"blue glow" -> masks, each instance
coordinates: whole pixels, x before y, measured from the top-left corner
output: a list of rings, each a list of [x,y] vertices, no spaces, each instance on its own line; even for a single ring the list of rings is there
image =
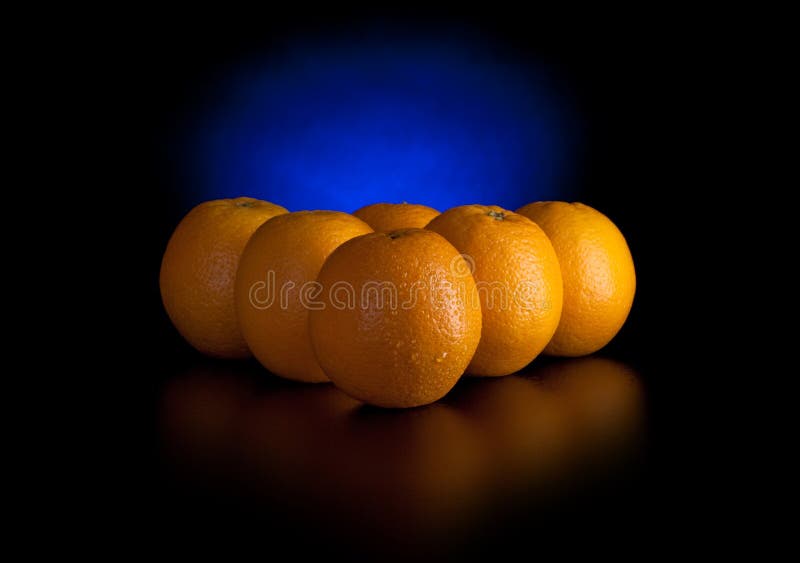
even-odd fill
[[[190,206],[207,199],[248,195],[273,201],[293,211],[303,209],[337,209],[350,212],[368,203],[404,201],[427,204],[441,210],[466,203],[497,204],[511,209],[537,199],[564,199],[575,143],[571,117],[542,68],[509,62],[472,44],[449,40],[438,41],[361,39],[357,44],[334,43],[296,46],[266,60],[249,62],[229,71],[214,87],[202,112],[193,116],[180,162],[187,182],[183,203]]]

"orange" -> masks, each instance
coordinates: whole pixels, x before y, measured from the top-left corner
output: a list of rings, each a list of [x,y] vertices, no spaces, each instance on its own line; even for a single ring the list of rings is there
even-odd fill
[[[353,214],[369,224],[377,232],[387,232],[395,230],[410,228],[423,228],[435,217],[440,214],[437,210],[424,205],[403,203],[399,204],[383,203],[368,205],[357,210]]]
[[[308,382],[320,382],[328,380],[314,357],[308,334],[308,311],[314,300],[314,280],[329,254],[342,243],[356,236],[373,232],[367,224],[349,214],[333,211],[301,211],[276,217],[263,225],[253,234],[242,255],[235,283],[236,308],[241,331],[254,356],[270,371],[285,378]]]
[[[548,343],[557,327],[562,307],[562,278],[556,254],[545,233],[534,223],[525,217],[495,206],[467,205],[449,209],[433,220],[426,228],[442,234],[474,265],[473,275],[478,287],[483,315],[483,333],[477,350],[467,370],[470,374],[488,376],[503,376],[517,371],[532,361]]]
[[[438,234],[420,229],[410,229],[387,233],[376,233],[356,238],[340,246],[326,261],[317,279],[323,289],[319,295],[324,307],[310,312],[310,333],[318,361],[329,378],[346,393],[364,402],[383,407],[412,407],[434,402],[446,394],[455,384],[469,363],[480,339],[481,315],[476,286],[463,259],[455,248]]]
[[[560,323],[553,338],[545,350],[547,354],[559,356],[579,356],[592,353],[607,345],[619,331],[626,320],[632,305],[636,286],[636,278],[632,256],[623,235],[610,219],[598,211],[581,203],[553,202],[535,202],[520,208],[518,212],[532,219],[547,233],[558,255],[564,280],[564,307]]]
[[[163,303],[169,317],[179,332],[191,345],[204,354],[222,358],[244,358],[250,355],[246,344],[238,328],[234,303],[234,281],[239,258],[250,236],[260,225],[273,216],[289,212],[285,208],[268,202],[246,197],[223,199],[205,202],[192,209],[179,224],[170,238],[162,261],[160,273],[160,289]]]

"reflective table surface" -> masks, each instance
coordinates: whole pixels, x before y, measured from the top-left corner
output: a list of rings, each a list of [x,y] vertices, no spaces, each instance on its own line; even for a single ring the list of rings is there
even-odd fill
[[[474,550],[517,532],[522,536],[570,511],[592,518],[615,517],[611,505],[635,498],[645,462],[647,435],[645,389],[640,374],[624,363],[600,356],[575,359],[537,361],[521,373],[501,378],[463,378],[443,400],[429,406],[406,410],[386,410],[363,405],[329,384],[301,385],[272,376],[254,363],[226,363],[196,358],[160,383],[157,394],[158,487],[156,493],[163,520],[211,522],[235,515],[263,521],[271,536],[295,545],[313,540],[355,552],[399,556],[406,553],[442,554]]]

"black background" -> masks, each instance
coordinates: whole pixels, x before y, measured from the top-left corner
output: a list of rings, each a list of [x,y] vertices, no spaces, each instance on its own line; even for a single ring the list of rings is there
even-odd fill
[[[334,13],[283,13],[200,24],[178,21],[146,22],[122,31],[107,76],[115,95],[110,125],[115,129],[114,183],[130,198],[125,204],[130,214],[116,229],[136,229],[136,238],[121,234],[130,260],[125,269],[130,326],[125,334],[136,334],[134,359],[123,368],[126,396],[134,406],[126,427],[131,432],[121,461],[126,477],[111,483],[114,509],[142,523],[134,535],[139,541],[172,540],[198,545],[233,531],[238,540],[308,549],[317,543],[286,522],[271,506],[184,487],[165,474],[158,418],[160,387],[176,373],[203,362],[177,335],[163,311],[157,286],[160,259],[171,231],[184,213],[175,195],[179,182],[159,148],[174,125],[174,116],[199,100],[193,95],[213,72],[252,52],[266,51],[282,38],[299,33],[352,33],[374,21],[389,22],[407,29],[462,25],[474,28],[517,54],[545,61],[569,82],[582,116],[587,119],[584,164],[576,178],[580,199],[610,215],[626,236],[637,264],[637,296],[628,322],[620,334],[602,353],[636,368],[647,391],[648,429],[642,462],[614,482],[538,512],[536,507],[498,516],[499,525],[484,537],[464,539],[461,547],[473,555],[511,545],[529,546],[557,538],[567,538],[566,549],[583,540],[598,545],[631,547],[640,541],[665,542],[666,515],[677,509],[682,526],[694,516],[681,503],[685,484],[680,476],[688,455],[683,438],[683,399],[673,358],[679,348],[675,307],[683,302],[681,277],[672,266],[685,238],[674,234],[675,214],[688,221],[679,202],[690,188],[676,182],[688,143],[684,114],[693,83],[687,52],[688,30],[680,24],[647,18],[632,24],[613,17],[592,22],[517,14],[383,13],[339,10]],[[665,206],[674,216],[663,219]],[[126,351],[119,344],[112,353]]]

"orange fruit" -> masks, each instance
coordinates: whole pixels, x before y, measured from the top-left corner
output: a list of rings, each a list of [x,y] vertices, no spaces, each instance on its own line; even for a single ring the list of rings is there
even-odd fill
[[[308,335],[308,311],[314,300],[313,286],[315,278],[329,254],[342,243],[356,236],[373,232],[367,224],[351,215],[335,211],[301,211],[276,217],[263,225],[253,234],[241,257],[235,284],[236,308],[241,331],[254,356],[270,371],[285,378],[308,382],[320,382],[328,380],[315,358]]]
[[[550,238],[560,262],[564,281],[564,305],[560,324],[544,353],[559,356],[579,356],[592,353],[607,345],[619,331],[626,320],[632,305],[636,286],[636,278],[632,256],[623,235],[610,219],[598,211],[581,203],[553,202],[534,202],[517,210],[538,224]]]
[[[562,280],[556,253],[544,232],[534,223],[525,217],[495,206],[467,205],[449,209],[433,220],[426,228],[442,234],[474,265],[473,275],[478,286],[483,316],[483,331],[478,348],[466,372],[474,375],[499,376],[510,374],[524,367],[538,355],[549,341],[557,327],[562,307]]]
[[[437,210],[424,205],[403,203],[399,204],[383,203],[368,205],[357,210],[353,214],[367,223],[377,232],[387,232],[401,229],[414,228],[423,228],[435,217],[440,214]]]
[[[285,208],[268,202],[246,197],[223,199],[205,202],[192,209],[177,226],[169,241],[162,261],[160,273],[160,291],[167,314],[178,331],[191,345],[204,354],[222,358],[246,358],[251,354],[238,328],[234,303],[234,281],[239,258],[250,236],[264,222],[275,215],[289,213]]]
[[[347,242],[334,251],[325,263],[317,279],[323,289],[319,295],[324,307],[310,312],[310,333],[318,361],[329,378],[346,393],[364,402],[383,407],[412,407],[434,402],[446,394],[455,384],[472,358],[479,341],[481,329],[481,315],[476,286],[463,259],[455,248],[438,234],[420,229],[410,229],[387,233],[376,233],[359,237]]]

